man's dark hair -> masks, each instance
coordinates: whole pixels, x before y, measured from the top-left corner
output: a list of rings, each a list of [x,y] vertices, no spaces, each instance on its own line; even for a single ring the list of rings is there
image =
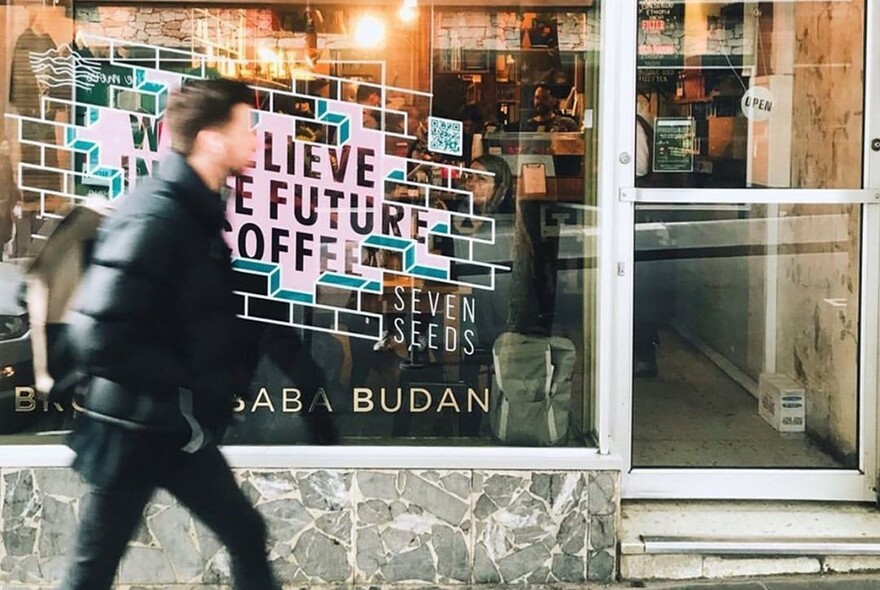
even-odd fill
[[[375,86],[364,84],[360,84],[357,89],[356,96],[356,103],[364,103],[372,94],[380,95],[379,89]]]
[[[536,85],[534,91],[536,94],[538,89],[542,89],[549,94],[555,98],[559,98],[555,90],[552,86],[545,82],[541,82]]]
[[[194,80],[184,85],[170,96],[165,115],[165,123],[171,136],[173,150],[186,156],[191,154],[196,136],[201,130],[220,127],[229,122],[231,118],[233,107],[239,104],[251,104],[254,96],[253,91],[243,82],[227,78]]]

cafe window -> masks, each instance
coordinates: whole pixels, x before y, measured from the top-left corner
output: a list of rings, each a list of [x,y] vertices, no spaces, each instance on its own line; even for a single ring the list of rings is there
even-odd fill
[[[155,170],[167,146],[161,122],[168,93],[191,77],[232,76],[253,86],[252,124],[264,143],[250,169],[229,181],[227,240],[233,251],[240,316],[263,327],[255,376],[235,408],[242,418],[223,440],[228,445],[323,444],[593,446],[596,402],[596,163],[599,7],[591,1],[575,7],[472,8],[405,2],[401,5],[297,4],[236,9],[192,6],[88,3],[47,7],[13,4],[2,7],[8,30],[3,77],[4,137],[0,159],[10,230],[3,248],[1,342],[0,434],[6,442],[58,441],[56,433],[70,429],[77,414],[35,398],[26,317],[18,296],[23,270],[72,204],[84,198],[117,199]]]

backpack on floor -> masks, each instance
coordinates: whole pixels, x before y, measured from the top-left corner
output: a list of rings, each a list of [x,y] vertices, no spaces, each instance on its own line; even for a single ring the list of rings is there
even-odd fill
[[[563,444],[567,439],[570,425],[572,378],[575,361],[575,347],[571,340],[556,336],[533,336],[505,331],[493,343],[493,379],[490,401],[489,423],[493,436],[505,443],[521,445],[544,446]]]

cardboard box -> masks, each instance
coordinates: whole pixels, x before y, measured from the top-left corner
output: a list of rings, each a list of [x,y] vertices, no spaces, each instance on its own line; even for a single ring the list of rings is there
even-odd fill
[[[783,432],[803,432],[805,428],[805,392],[803,387],[792,379],[784,375],[762,373],[759,379],[759,386],[758,407],[760,416],[778,431]]]

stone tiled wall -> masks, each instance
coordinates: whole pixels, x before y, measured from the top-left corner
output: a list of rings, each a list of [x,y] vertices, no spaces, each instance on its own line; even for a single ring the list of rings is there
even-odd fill
[[[454,584],[520,582],[608,582],[614,578],[618,503],[617,472],[528,472],[391,470],[241,470],[237,472],[243,488],[266,518],[270,533],[270,558],[281,578],[290,588],[323,584]],[[53,584],[61,573],[75,527],[83,486],[70,469],[2,469],[2,545],[0,549],[0,586],[36,588]],[[230,584],[228,558],[212,535],[169,495],[159,491],[147,508],[145,525],[139,530],[119,571],[120,588],[165,588],[176,584],[222,586]]]
[[[521,48],[523,17],[521,12],[445,11],[437,15],[434,32],[434,48],[441,49],[461,48],[466,49],[517,50]],[[576,51],[597,50],[599,37],[599,19],[595,9],[591,9],[587,12],[560,12],[554,13],[557,25],[559,49],[563,51]]]
[[[91,34],[134,42],[173,48],[189,48],[193,34],[193,12],[188,8],[169,6],[165,7],[135,6],[102,6],[83,4],[75,7],[75,21],[77,27]],[[271,9],[247,9],[245,13],[248,38],[260,40],[272,38],[274,31],[274,21]],[[235,9],[215,9],[208,11],[211,18],[204,19],[209,25],[209,33],[214,34],[217,26],[222,26],[227,31],[237,28],[240,10]],[[201,18],[196,14],[196,21]]]

